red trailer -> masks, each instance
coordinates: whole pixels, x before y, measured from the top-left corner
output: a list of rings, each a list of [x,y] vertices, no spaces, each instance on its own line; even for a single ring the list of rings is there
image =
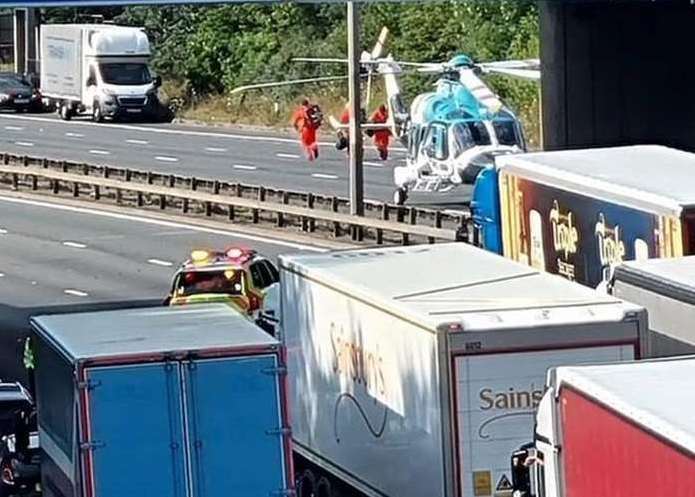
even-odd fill
[[[514,487],[524,496],[564,497],[695,497],[695,358],[674,359],[591,366],[561,367],[549,371],[547,390],[538,408],[534,443],[516,452],[512,457]]]

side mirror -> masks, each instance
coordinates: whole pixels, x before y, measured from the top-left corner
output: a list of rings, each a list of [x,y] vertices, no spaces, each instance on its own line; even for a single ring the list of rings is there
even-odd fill
[[[162,81],[161,76],[158,75],[154,77],[153,81],[153,85],[156,89],[157,88],[161,87],[162,83]]]
[[[511,457],[511,473],[512,479],[513,495],[517,496],[531,496],[530,470],[526,463],[530,455],[530,449],[522,448],[513,453]]]

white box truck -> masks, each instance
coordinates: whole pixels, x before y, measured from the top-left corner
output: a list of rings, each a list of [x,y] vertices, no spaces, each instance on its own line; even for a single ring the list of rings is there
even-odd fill
[[[547,390],[538,408],[534,445],[518,450],[512,457],[513,486],[518,497],[695,497],[695,390],[692,385],[695,374],[695,357],[614,364],[560,367],[549,372]]]
[[[613,295],[617,297],[643,306],[648,312],[650,353],[651,357],[660,357],[678,355],[695,354],[695,256],[668,259],[654,259],[626,262],[616,267],[611,286]]]
[[[94,121],[100,122],[105,118],[116,118],[130,116],[155,115],[158,109],[157,90],[161,83],[160,77],[154,77],[148,65],[150,58],[150,48],[148,38],[142,29],[110,25],[66,25],[42,25],[40,29],[40,82],[42,95],[58,108],[61,119],[68,120],[77,113],[86,113],[91,115]]]
[[[644,354],[646,318],[643,308],[465,244],[447,244],[354,250],[315,255],[280,256],[282,332],[288,348],[288,365],[298,497],[321,496],[438,497],[469,497],[510,495],[509,455],[527,439],[532,430],[535,409],[543,393],[547,368],[587,362],[632,360]]]

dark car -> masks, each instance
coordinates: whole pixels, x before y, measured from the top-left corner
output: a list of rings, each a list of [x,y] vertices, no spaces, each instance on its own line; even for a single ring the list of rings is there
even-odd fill
[[[42,110],[42,99],[39,91],[31,86],[22,75],[11,73],[0,73],[0,109],[10,109],[23,112],[32,111],[37,112]]]

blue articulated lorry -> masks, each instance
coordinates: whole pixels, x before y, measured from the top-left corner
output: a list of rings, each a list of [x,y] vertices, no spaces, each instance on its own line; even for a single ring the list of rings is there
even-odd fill
[[[468,241],[496,253],[592,287],[608,285],[615,266],[626,260],[673,257],[695,253],[695,183],[692,179],[695,168],[695,154],[660,146],[633,146],[502,155],[495,158],[495,166],[482,169],[477,176],[470,208],[471,215]]]
[[[227,306],[218,304],[173,308],[154,308],[32,317],[31,323],[36,337],[38,420],[41,454],[42,490],[49,497],[278,497],[292,494],[291,434],[287,423],[284,353],[280,343]]]

